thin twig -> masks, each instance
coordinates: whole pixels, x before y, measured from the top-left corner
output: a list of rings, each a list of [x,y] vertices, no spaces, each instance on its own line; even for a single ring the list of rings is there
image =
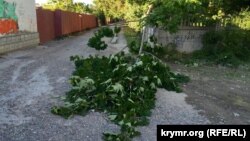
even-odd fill
[[[121,49],[117,54],[121,53],[121,52],[127,48],[129,47],[127,45]]]
[[[165,62],[164,62],[159,58],[153,54],[149,52],[143,51],[143,53],[150,55],[159,60],[161,63],[166,64]]]

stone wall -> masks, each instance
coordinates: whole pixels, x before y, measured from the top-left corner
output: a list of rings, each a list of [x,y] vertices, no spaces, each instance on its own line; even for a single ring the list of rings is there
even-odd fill
[[[36,33],[24,33],[12,34],[1,37],[0,38],[0,54],[15,50],[23,48],[32,47],[36,46],[39,42],[38,33],[34,32]]]
[[[153,35],[157,38],[158,42],[164,45],[167,45],[171,43],[175,44],[177,48],[176,49],[181,52],[191,53],[192,52],[196,50],[198,50],[202,48],[202,37],[209,29],[205,27],[181,27],[179,31],[177,33],[171,34],[170,33],[165,31],[158,28],[156,29],[148,28],[146,33],[146,37],[155,34]]]

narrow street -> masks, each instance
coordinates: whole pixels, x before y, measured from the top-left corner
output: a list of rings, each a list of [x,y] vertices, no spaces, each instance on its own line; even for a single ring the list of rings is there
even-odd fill
[[[0,141],[111,141],[115,140],[124,141],[152,141],[171,138],[178,140],[178,135],[193,140],[199,134],[199,140],[208,138],[227,137],[241,137],[244,130],[244,138],[249,137],[250,111],[250,0],[233,0],[229,1],[203,0],[128,0],[124,1],[112,0],[0,0]],[[157,125],[165,125],[166,129],[159,127],[157,131]],[[204,128],[204,132],[198,132],[199,128]],[[188,125],[198,125],[196,129]],[[175,129],[171,129],[169,125],[174,125]],[[218,125],[213,127],[202,125]]]
[[[102,132],[119,132],[119,127],[110,122],[105,114],[92,111],[85,116],[75,116],[67,120],[59,116],[54,115],[50,112],[51,106],[62,104],[60,97],[64,95],[70,88],[68,80],[75,67],[68,57],[75,55],[81,55],[85,57],[96,54],[103,55],[108,55],[118,52],[127,44],[122,32],[119,36],[118,44],[112,44],[107,50],[98,52],[94,49],[87,47],[87,41],[93,34],[95,29],[81,34],[77,36],[71,36],[61,40],[53,41],[35,48],[17,51],[0,56],[0,79],[1,83],[0,88],[0,140],[3,141],[55,141],[94,141],[102,141]],[[152,141],[156,140],[156,124],[205,124],[210,123],[208,119],[200,115],[198,110],[194,110],[192,106],[187,104],[185,100],[187,94],[177,94],[173,92],[168,92],[164,90],[159,90],[157,94],[157,100],[156,107],[152,112],[149,125],[144,127],[138,127],[143,135],[133,140],[144,141]]]

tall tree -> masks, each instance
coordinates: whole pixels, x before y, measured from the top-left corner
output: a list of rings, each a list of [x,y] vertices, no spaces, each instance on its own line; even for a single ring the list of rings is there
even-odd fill
[[[73,11],[74,7],[73,9],[73,0],[49,0],[48,3],[43,5],[44,8],[51,9],[53,10],[58,9],[68,11]]]
[[[103,13],[106,17],[115,18],[124,19],[127,21],[129,21],[129,26],[137,30],[139,30],[139,19],[142,18],[142,17],[144,13],[147,9],[147,6],[148,4],[139,3],[128,0],[94,0],[94,4],[96,11],[99,11],[99,13]]]
[[[78,2],[80,3],[73,3],[73,0],[49,0],[48,3],[44,4],[43,7],[44,8],[53,10],[58,9],[66,11],[69,11],[79,13],[93,13],[92,7],[89,5],[82,3]]]
[[[183,20],[188,19],[195,23],[201,23],[209,25],[214,24],[222,20],[229,19],[236,15],[237,16],[243,10],[249,10],[250,4],[250,0],[128,0],[133,3],[145,4],[146,3],[154,5],[152,11],[145,19],[147,24],[155,26],[160,26],[167,30],[171,32],[176,32],[179,26]]]
[[[97,9],[101,11],[106,15],[104,16],[115,18],[122,18],[124,15],[124,11],[123,13],[124,9],[125,1],[123,0],[94,0],[93,2],[96,8]]]

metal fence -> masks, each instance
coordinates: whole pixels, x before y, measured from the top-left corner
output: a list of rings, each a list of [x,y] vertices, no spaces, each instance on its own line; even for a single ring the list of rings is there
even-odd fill
[[[59,37],[73,33],[78,32],[97,27],[98,26],[97,19],[94,15],[82,14],[59,10],[52,11],[40,8],[36,9],[37,15],[37,25],[39,34],[40,42],[40,43],[44,43],[54,39],[57,37]]]
[[[39,34],[40,42],[40,43],[44,43],[48,41],[52,40],[56,37],[55,34],[55,27],[54,22],[55,24],[54,12],[52,11],[39,8],[39,9],[36,10],[37,16],[37,25]]]

